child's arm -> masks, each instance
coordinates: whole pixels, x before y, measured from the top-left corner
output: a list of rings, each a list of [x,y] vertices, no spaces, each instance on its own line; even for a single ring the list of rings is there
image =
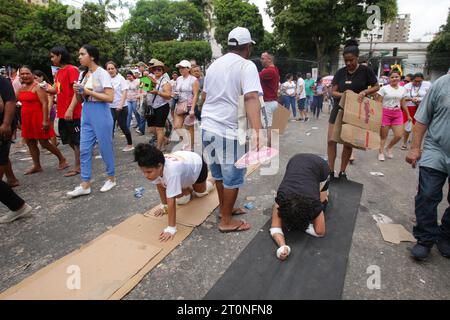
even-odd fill
[[[272,222],[270,232],[272,237],[278,246],[279,247],[277,251],[277,257],[281,260],[286,260],[289,255],[291,251],[290,247],[286,245],[285,238],[282,229],[282,221],[278,214],[278,204],[275,203],[273,207],[272,218]]]
[[[159,240],[162,242],[168,241],[174,237],[177,231],[176,224],[176,202],[174,197],[170,198],[167,198],[168,218],[168,227],[164,229],[164,230],[160,235]]]

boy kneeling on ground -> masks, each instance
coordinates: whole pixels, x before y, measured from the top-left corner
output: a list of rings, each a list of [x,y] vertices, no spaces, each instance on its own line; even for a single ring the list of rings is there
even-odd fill
[[[329,168],[328,164],[323,159],[316,155],[310,154],[297,154],[290,159],[287,166],[285,175],[279,187],[273,208],[270,233],[279,248],[276,253],[277,257],[281,260],[286,260],[291,252],[290,247],[286,245],[284,234],[282,228],[289,231],[296,230],[304,231],[309,234],[316,237],[323,237],[325,234],[325,221],[324,210],[328,200]]]
[[[160,207],[155,213],[156,217],[164,214],[168,214],[168,227],[164,229],[160,235],[159,240],[163,242],[173,238],[177,231],[176,226],[176,204],[182,205],[188,203],[191,199],[192,194],[197,197],[203,197],[213,190],[214,186],[213,182],[207,181],[208,173],[207,163],[198,154],[188,151],[178,151],[171,154],[164,155],[158,148],[149,144],[144,144],[140,143],[135,149],[134,155],[137,162],[145,177],[157,186],[161,201]]]

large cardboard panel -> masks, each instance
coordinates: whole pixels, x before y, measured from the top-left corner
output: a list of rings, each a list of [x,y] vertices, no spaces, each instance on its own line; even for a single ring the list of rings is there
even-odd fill
[[[345,91],[345,104],[344,111],[343,122],[360,128],[369,130],[375,132],[379,132],[381,128],[382,118],[382,103],[366,98],[365,97],[362,103],[358,102],[358,95],[351,91]]]
[[[61,259],[60,263],[52,264],[33,275],[30,280],[20,284],[2,295],[3,299],[26,300],[32,299],[47,300],[76,300],[107,299],[137,273],[155,256],[162,250],[158,247],[114,234],[109,234],[94,242],[89,246],[78,250],[73,254]],[[79,283],[73,280],[79,271]]]
[[[338,113],[335,123],[332,137],[332,141],[334,141],[341,144],[344,144],[344,142],[341,138],[341,134],[343,122],[343,116],[344,112],[343,110],[339,110]]]
[[[126,220],[126,223],[121,224],[112,230],[115,234],[119,234],[134,239],[140,240],[146,243],[157,245],[161,248],[161,251],[151,260],[136,274],[113,294],[108,298],[111,300],[117,300],[122,298],[138,284],[146,274],[152,270],[156,266],[174,249],[184,240],[186,239],[193,230],[193,228],[181,225],[177,225],[177,232],[173,240],[165,242],[160,242],[158,239],[160,233],[167,225],[167,219],[157,219],[150,217],[146,217],[141,214],[137,214]]]
[[[375,132],[364,129],[348,124],[342,124],[341,138],[344,142],[354,147],[362,150],[375,149],[379,149],[380,145],[380,135],[379,131]]]
[[[284,134],[285,131],[290,117],[290,110],[289,110],[281,105],[279,103],[278,106],[273,115],[272,128],[273,129],[278,129],[280,135]]]

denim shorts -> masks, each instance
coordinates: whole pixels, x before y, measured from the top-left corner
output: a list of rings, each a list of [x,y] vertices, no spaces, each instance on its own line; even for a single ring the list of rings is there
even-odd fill
[[[237,140],[228,139],[206,130],[202,130],[202,137],[203,153],[205,160],[209,166],[212,176],[215,180],[222,181],[225,189],[235,189],[243,186],[246,172],[246,169],[239,169],[234,166],[235,162],[245,154],[245,146],[240,146]]]

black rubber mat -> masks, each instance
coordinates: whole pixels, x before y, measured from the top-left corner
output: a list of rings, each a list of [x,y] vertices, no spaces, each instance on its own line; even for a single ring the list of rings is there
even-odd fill
[[[292,253],[284,263],[276,258],[276,246],[269,233],[270,219],[244,250],[207,294],[204,299],[236,300],[241,299],[341,299],[346,274],[347,264],[356,218],[359,208],[363,185],[352,182],[337,181],[330,185],[329,205],[326,211],[326,227],[327,233],[324,238],[314,238],[302,232],[291,232],[286,234],[287,244],[291,247]]]

